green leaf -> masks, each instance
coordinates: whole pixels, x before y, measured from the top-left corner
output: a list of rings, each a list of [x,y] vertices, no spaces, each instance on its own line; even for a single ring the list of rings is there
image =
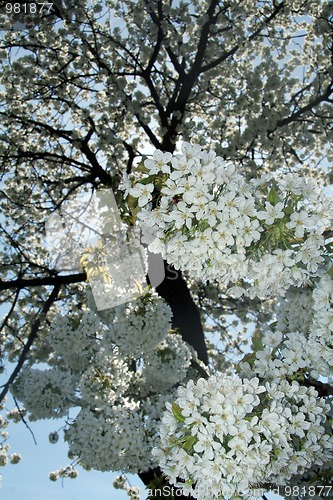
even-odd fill
[[[148,176],[144,178],[138,180],[138,183],[141,184],[146,185],[150,183],[154,183],[153,182],[155,176]]]
[[[252,345],[255,351],[263,350],[264,348],[260,334],[257,332],[255,332],[252,338]]]
[[[248,353],[241,359],[241,363],[243,363],[247,362],[251,367],[254,363],[256,358],[255,353]],[[236,372],[239,373],[241,372],[241,369],[238,364],[236,367]]]
[[[148,158],[144,158],[136,167],[135,169],[137,172],[146,173],[150,171],[145,167],[144,163],[145,159],[146,159]]]
[[[172,411],[174,416],[178,423],[179,422],[183,422],[185,421],[185,417],[182,415],[180,406],[177,404],[173,402],[172,405]]]
[[[272,204],[271,205],[275,206],[279,201],[279,199],[275,190],[273,187],[270,191],[270,192],[267,199],[268,202]]]
[[[128,195],[127,202],[129,208],[132,209],[136,208],[138,205],[138,199],[131,195]]]
[[[198,440],[197,436],[191,436],[193,435],[189,436],[183,445],[182,447],[187,453],[198,441]]]
[[[198,226],[199,231],[203,232],[203,231],[209,227],[210,227],[210,226],[207,220],[204,220],[200,222]]]
[[[290,206],[288,206],[284,208],[283,211],[286,215],[292,215],[290,214],[294,213],[294,209]]]

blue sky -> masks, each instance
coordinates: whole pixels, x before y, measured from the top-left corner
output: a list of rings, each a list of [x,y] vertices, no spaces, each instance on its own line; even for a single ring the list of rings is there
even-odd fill
[[[95,498],[99,500],[130,500],[125,492],[113,488],[113,479],[117,474],[110,472],[100,472],[96,471],[88,472],[78,467],[79,475],[76,479],[67,479],[63,481],[51,482],[48,477],[48,473],[69,464],[67,456],[67,445],[59,440],[57,444],[50,444],[48,438],[49,433],[59,429],[63,424],[63,420],[44,420],[28,423],[34,434],[37,444],[35,445],[30,432],[22,423],[16,424],[11,422],[7,429],[9,433],[9,443],[11,447],[11,452],[20,452],[23,456],[23,460],[17,465],[8,465],[0,470],[3,477],[0,487],[0,500],[91,500]],[[127,475],[131,485],[140,487],[141,495],[141,500],[145,500],[147,495],[143,484],[136,475]],[[273,494],[266,494],[269,500],[282,498]],[[10,404],[10,398],[8,398],[8,410],[14,406]]]
[[[14,466],[10,465],[0,469],[3,478],[0,484],[0,500],[95,500],[128,500],[126,493],[113,488],[112,483],[116,473],[87,472],[78,467],[79,474],[78,479],[52,482],[48,478],[48,473],[68,464],[67,451],[67,445],[60,440],[56,445],[51,445],[48,440],[48,433],[58,429],[63,425],[61,421],[47,421],[32,422],[30,425],[37,441],[36,446],[28,429],[22,423],[18,424],[11,423],[8,429],[9,433],[9,443],[11,447],[11,452],[17,452],[23,455],[22,463]],[[137,476],[129,476],[131,484],[136,486],[141,484],[141,500],[146,498],[143,486]],[[274,495],[267,495],[268,499],[280,498]],[[0,385],[7,378],[1,377]],[[12,409],[13,405],[9,402],[8,407]]]
[[[99,500],[124,500],[129,498],[125,492],[113,488],[113,479],[117,474],[109,472],[88,472],[78,467],[79,475],[76,479],[67,479],[63,481],[51,482],[48,477],[49,472],[69,464],[67,456],[67,445],[59,440],[57,444],[53,445],[48,442],[48,432],[59,429],[62,425],[62,421],[43,420],[43,421],[29,423],[37,442],[36,446],[29,431],[22,423],[16,424],[11,422],[8,429],[11,452],[20,452],[23,456],[21,463],[14,465],[10,464],[0,470],[2,481],[0,488],[0,500],[91,500],[95,498]],[[143,485],[138,477],[129,475],[130,485],[141,486],[141,499],[146,498]]]
[[[117,473],[92,471],[88,472],[78,466],[79,476],[75,479],[68,479],[51,482],[48,477],[50,472],[66,466],[71,462],[67,457],[68,445],[62,441],[62,432],[59,433],[60,438],[57,444],[51,444],[48,439],[49,433],[53,431],[59,431],[64,424],[62,419],[28,422],[37,442],[36,446],[30,432],[22,422],[18,424],[11,422],[6,430],[9,434],[10,453],[19,452],[23,457],[19,464],[13,465],[9,464],[0,468],[2,479],[0,483],[0,500],[91,500],[95,498],[99,500],[130,500],[125,491],[115,490],[112,483]],[[146,498],[144,485],[136,475],[128,475],[131,486],[141,486],[141,500]],[[12,398],[8,395],[6,405],[8,410],[15,408]],[[8,373],[0,376],[0,386],[8,379]]]
[[[48,442],[48,433],[62,426],[62,420],[45,420],[29,423],[37,442],[36,446],[29,431],[22,423],[17,424],[11,423],[9,427],[11,452],[20,452],[23,456],[22,462],[16,465],[8,465],[0,470],[3,478],[0,488],[0,500],[7,500],[125,500],[130,500],[125,492],[113,488],[112,481],[117,474],[109,472],[88,472],[78,467],[79,475],[75,480],[67,479],[63,481],[51,482],[48,478],[48,473],[68,464],[67,453],[67,445],[59,440],[57,444],[53,445]],[[146,499],[146,493],[143,484],[137,476],[128,475],[131,486],[141,486],[141,500]],[[274,500],[282,497],[268,493],[269,500]]]

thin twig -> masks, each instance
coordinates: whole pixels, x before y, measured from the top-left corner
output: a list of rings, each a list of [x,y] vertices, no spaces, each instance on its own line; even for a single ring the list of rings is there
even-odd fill
[[[60,285],[56,284],[53,289],[49,297],[45,303],[43,308],[38,318],[34,322],[31,327],[30,333],[27,341],[21,353],[16,366],[14,370],[8,380],[6,384],[3,385],[3,389],[0,395],[0,402],[4,399],[10,387],[19,373],[23,365],[26,360],[26,357],[31,347],[37,336],[40,325],[42,318],[46,315],[53,303],[57,297],[60,289]]]
[[[21,418],[21,420],[27,428],[31,434],[35,445],[37,445],[37,441],[33,432],[31,428],[25,419],[22,411],[15,397],[13,395],[13,399],[19,413]]]

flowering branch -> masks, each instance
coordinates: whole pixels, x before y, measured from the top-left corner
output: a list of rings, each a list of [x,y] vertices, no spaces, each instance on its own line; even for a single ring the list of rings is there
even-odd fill
[[[53,286],[58,286],[81,282],[86,281],[87,277],[85,272],[81,273],[77,273],[72,275],[60,275],[44,277],[28,279],[23,278],[19,278],[15,280],[9,281],[0,281],[0,290],[17,289],[21,289],[48,285]]]
[[[4,399],[10,387],[14,382],[22,367],[25,362],[30,349],[38,335],[38,331],[42,321],[58,296],[61,284],[55,284],[55,285],[50,295],[46,301],[37,319],[33,323],[31,327],[30,333],[26,342],[22,350],[14,370],[6,383],[2,386],[3,388],[0,394],[0,402]]]

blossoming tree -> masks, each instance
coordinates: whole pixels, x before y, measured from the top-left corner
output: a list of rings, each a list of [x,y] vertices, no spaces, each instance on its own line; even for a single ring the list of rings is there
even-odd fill
[[[1,390],[2,410],[9,390],[18,404],[0,418],[3,429],[8,420],[66,418],[64,437],[69,447],[70,465],[50,474],[51,479],[77,476],[77,465],[98,470],[138,473],[149,489],[150,498],[164,485],[173,485],[178,498],[250,498],[255,487],[267,491],[277,486],[296,497],[331,496],[330,478],[333,453],[332,422],[332,234],[333,204],[323,189],[329,182],[332,156],[333,32],[332,5],[329,0],[172,1],[129,0],[79,1],[60,0],[50,4],[7,4],[2,13],[0,113],[1,203],[1,300],[7,309],[1,324],[1,367],[9,375]],[[141,288],[139,297],[106,309],[97,307],[87,280],[97,273],[111,285],[116,278],[96,262],[108,253],[105,238],[99,240],[99,253],[83,250],[81,270],[59,272],[44,236],[47,220],[82,193],[93,193],[112,188],[123,228],[141,228],[148,251],[163,256],[166,278],[154,288]],[[122,475],[114,482],[135,499],[138,494]],[[9,450],[5,430],[0,448],[0,466],[7,463]],[[50,441],[57,442],[59,433],[51,432]],[[13,453],[9,458],[15,464],[20,457]]]

